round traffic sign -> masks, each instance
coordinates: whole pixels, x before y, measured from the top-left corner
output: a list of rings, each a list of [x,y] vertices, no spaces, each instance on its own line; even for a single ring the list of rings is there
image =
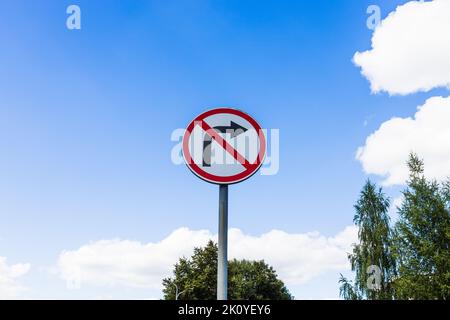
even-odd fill
[[[249,178],[262,166],[266,153],[266,140],[264,132],[258,123],[246,113],[235,109],[227,108],[218,108],[204,113],[195,118],[188,126],[183,137],[183,155],[187,165],[193,173],[202,179],[212,183],[226,185],[241,182]]]

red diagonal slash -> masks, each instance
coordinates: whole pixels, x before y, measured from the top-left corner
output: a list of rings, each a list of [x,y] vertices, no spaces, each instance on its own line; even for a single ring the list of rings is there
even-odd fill
[[[254,166],[254,164],[252,164],[243,156],[235,149],[224,139],[222,137],[219,133],[208,125],[205,121],[201,120],[200,121],[196,121],[196,125],[200,125],[202,129],[223,148],[236,160],[243,166],[248,170]]]

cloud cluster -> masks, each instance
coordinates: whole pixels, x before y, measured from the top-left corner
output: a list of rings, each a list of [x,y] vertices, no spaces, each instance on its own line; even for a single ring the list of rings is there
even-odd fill
[[[161,288],[161,280],[165,277],[170,276],[174,265],[181,256],[191,256],[194,247],[204,246],[210,238],[214,240],[218,237],[207,231],[195,231],[184,228],[175,231],[160,242],[144,244],[136,241],[122,240],[105,240],[93,242],[83,246],[76,250],[63,252],[59,257],[58,264],[58,272],[65,281],[73,281],[74,270],[79,270],[77,274],[80,278],[80,285],[138,287]],[[347,255],[352,245],[357,239],[357,229],[353,227],[348,227],[334,237],[325,237],[318,233],[292,234],[275,230],[259,236],[247,235],[237,229],[231,229],[229,233],[229,258],[258,260],[263,259],[274,267],[280,276],[288,285],[301,284],[328,271],[339,271],[348,269]]]
[[[357,52],[354,56],[354,63],[361,68],[362,73],[370,82],[373,92],[385,91],[391,94],[405,95],[421,91],[427,91],[439,87],[450,87],[450,40],[448,36],[450,28],[450,0],[435,0],[430,2],[411,1],[399,7],[386,18],[375,31],[372,38],[372,48],[364,52]]]
[[[383,184],[390,185],[404,184],[408,177],[408,170],[406,164],[410,152],[416,152],[425,162],[425,173],[427,177],[439,180],[443,180],[450,177],[450,97],[434,97],[427,100],[425,104],[419,108],[414,118],[393,118],[383,123],[378,130],[368,137],[364,146],[358,149],[357,158],[362,164],[364,171],[369,174],[374,174],[386,177]]]
[[[450,1],[445,0],[424,1],[412,1],[400,6],[385,19],[375,31],[372,38],[372,48],[364,52],[357,52],[354,56],[354,63],[361,68],[363,74],[370,82],[373,92],[387,92],[392,95],[406,95],[441,87],[450,88],[450,39],[448,35],[450,28]],[[381,124],[378,130],[369,136],[364,145],[358,149],[356,158],[361,162],[365,173],[384,176],[384,185],[403,185],[408,177],[407,159],[410,152],[414,152],[424,159],[426,177],[442,180],[450,176],[450,104],[450,98],[436,97],[429,99],[418,110],[414,117],[404,118],[393,118]]]
[[[30,264],[22,264],[8,265],[5,257],[0,257],[0,300],[5,299],[14,299],[18,297],[27,289],[21,285],[17,281],[18,279],[28,273],[30,269]]]
[[[98,241],[87,244],[74,251],[66,251],[61,253],[58,260],[58,274],[69,283],[75,283],[111,287],[118,286],[160,288],[162,279],[170,274],[171,269],[179,257],[190,254],[194,247],[204,246],[212,236],[208,231],[192,231],[185,228],[180,228],[158,243],[150,243],[144,244],[137,241],[115,239]]]
[[[231,241],[230,250],[231,257],[239,259],[264,260],[274,267],[281,278],[289,285],[300,285],[305,283],[320,275],[330,271],[340,271],[348,269],[347,253],[351,252],[351,248],[352,244],[357,242],[357,227],[349,226],[333,237],[326,237],[317,232],[298,234],[290,234],[283,231],[275,230],[257,237],[248,235],[237,229],[231,230],[229,236]]]

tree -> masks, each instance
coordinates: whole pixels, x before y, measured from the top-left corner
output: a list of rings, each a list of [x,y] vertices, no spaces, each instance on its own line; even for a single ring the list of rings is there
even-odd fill
[[[163,291],[165,300],[174,300],[177,298],[185,300],[216,300],[217,276],[217,262],[218,250],[217,246],[214,242],[210,241],[205,248],[195,248],[193,256],[189,259],[181,258],[175,266],[172,278],[167,278],[163,280]],[[263,261],[233,260],[229,262],[229,273],[228,277],[229,281],[228,296],[230,300],[286,300],[293,298],[282,281],[278,279],[275,270]],[[179,297],[175,297],[178,291]]]
[[[232,260],[230,263],[230,299],[235,300],[290,300],[293,298],[282,281],[278,279],[275,270],[263,261]]]
[[[367,181],[361,192],[359,199],[354,207],[356,211],[353,222],[359,227],[358,235],[359,243],[353,246],[353,252],[347,256],[351,264],[351,268],[355,273],[355,277],[354,284],[341,275],[339,282],[341,284],[340,291],[341,297],[348,300],[373,299],[392,299],[393,295],[392,280],[395,275],[395,262],[390,250],[391,242],[391,233],[388,212],[390,203],[380,187],[379,190],[376,185]]]
[[[407,188],[403,193],[403,202],[399,210],[399,219],[396,224],[393,250],[398,264],[398,277],[395,282],[397,299],[450,299],[450,181],[441,185],[434,181],[427,181],[424,175],[424,163],[415,154],[411,154],[408,164],[410,172],[410,177],[407,183]]]

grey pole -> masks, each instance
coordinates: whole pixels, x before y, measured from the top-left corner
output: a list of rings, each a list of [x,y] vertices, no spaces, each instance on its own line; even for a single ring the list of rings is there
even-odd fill
[[[219,228],[218,251],[218,266],[217,289],[217,300],[227,300],[228,269],[227,258],[227,244],[228,222],[228,185],[220,185],[219,196]]]

